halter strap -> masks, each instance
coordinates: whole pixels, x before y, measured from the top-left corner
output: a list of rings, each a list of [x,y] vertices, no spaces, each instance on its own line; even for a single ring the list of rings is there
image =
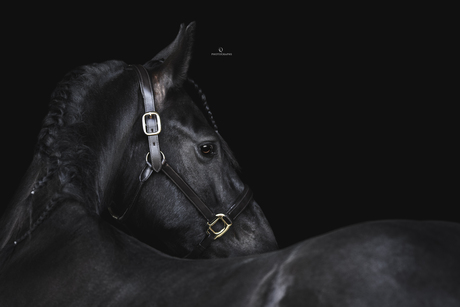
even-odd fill
[[[199,197],[194,191],[176,171],[167,163],[165,163],[162,169],[164,174],[174,183],[189,200],[203,216],[204,216],[208,223],[212,222],[215,218],[215,214],[211,210]]]
[[[160,150],[159,140],[158,136],[161,131],[161,122],[159,114],[155,110],[154,93],[150,76],[146,69],[141,65],[133,65],[139,77],[140,82],[139,83],[140,89],[143,97],[145,114],[142,117],[143,130],[148,138],[150,157],[152,168],[157,172],[161,171],[162,163],[162,158]]]

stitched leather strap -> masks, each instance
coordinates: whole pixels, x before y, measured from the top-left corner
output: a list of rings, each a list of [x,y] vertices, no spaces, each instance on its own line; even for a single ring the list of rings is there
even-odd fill
[[[194,191],[185,181],[169,164],[165,162],[163,166],[162,171],[169,177],[184,194],[197,209],[206,219],[209,224],[216,219],[216,215],[199,197]],[[246,184],[243,191],[237,198],[232,205],[227,211],[225,215],[230,218],[230,222],[233,222],[243,210],[244,210],[251,200],[253,196],[253,194],[249,187]]]
[[[249,187],[245,184],[243,192],[241,193],[230,208],[226,213],[226,214],[232,221],[236,219],[247,206],[253,198],[253,194]]]
[[[154,114],[147,115],[150,113],[155,113],[154,93],[150,76],[146,69],[141,65],[133,65],[139,77],[140,83],[140,89],[143,97],[145,114],[143,116],[143,120],[145,123],[144,132],[146,132],[148,138],[149,149],[150,155],[150,159],[153,169],[157,172],[161,171],[162,165],[162,157],[160,151],[160,146],[159,141],[158,134],[152,135],[148,135],[147,133],[154,133],[158,132],[161,127],[161,123],[159,121],[159,116],[154,116]]]
[[[168,163],[164,163],[162,170],[163,172],[169,179],[175,183],[175,184],[190,201],[197,209],[206,219],[208,223],[212,222],[215,218],[215,215],[193,190],[183,179]]]

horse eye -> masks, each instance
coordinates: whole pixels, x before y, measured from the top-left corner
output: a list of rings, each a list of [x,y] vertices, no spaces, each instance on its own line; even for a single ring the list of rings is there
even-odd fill
[[[212,144],[206,144],[201,146],[201,151],[202,153],[207,155],[210,154],[214,153],[214,148]]]

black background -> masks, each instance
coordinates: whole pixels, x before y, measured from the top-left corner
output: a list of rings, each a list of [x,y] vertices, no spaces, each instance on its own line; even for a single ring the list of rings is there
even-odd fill
[[[458,212],[457,131],[450,106],[454,101],[443,96],[437,88],[445,51],[449,49],[429,14],[421,16],[412,9],[384,7],[346,7],[310,5],[306,7],[258,8],[251,11],[233,4],[220,2],[216,6],[162,8],[152,4],[136,7],[113,3],[108,7],[16,7],[9,10],[10,20],[2,26],[3,71],[2,86],[3,100],[2,123],[3,198],[9,199],[32,158],[34,145],[53,89],[67,72],[81,65],[113,59],[123,60],[127,63],[144,63],[173,40],[181,23],[197,22],[196,42],[189,74],[204,90],[222,135],[233,149],[242,168],[242,177],[251,187],[271,224],[281,247],[348,225],[365,221],[386,219],[447,220],[460,222]],[[220,47],[233,56],[211,56]]]

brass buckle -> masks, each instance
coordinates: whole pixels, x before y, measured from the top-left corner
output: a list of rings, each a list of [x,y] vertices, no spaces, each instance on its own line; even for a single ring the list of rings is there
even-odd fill
[[[156,112],[146,112],[142,117],[142,124],[144,133],[148,136],[156,135],[160,134],[161,130],[161,122],[159,114]],[[155,132],[149,132],[147,131],[146,120],[146,116],[148,116],[152,119],[153,117],[151,116],[155,116],[157,121],[157,131]]]
[[[228,217],[224,214],[216,214],[216,219],[212,222],[211,223],[207,223],[209,227],[207,231],[208,235],[210,230],[216,236],[214,239],[214,240],[224,235],[230,227],[232,224],[232,223],[229,217]],[[224,228],[219,231],[214,231],[212,227],[216,224],[220,219],[224,224]],[[225,217],[228,221],[228,222],[224,219]]]

